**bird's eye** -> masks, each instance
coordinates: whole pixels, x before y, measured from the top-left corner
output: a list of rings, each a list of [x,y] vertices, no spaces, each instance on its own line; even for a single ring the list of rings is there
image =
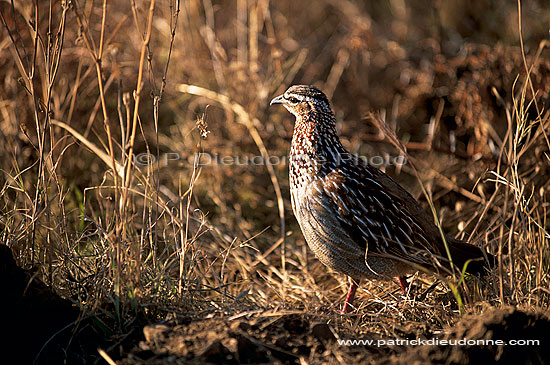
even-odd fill
[[[299,101],[298,99],[292,96],[291,96],[287,98],[288,101],[293,104],[297,104]]]

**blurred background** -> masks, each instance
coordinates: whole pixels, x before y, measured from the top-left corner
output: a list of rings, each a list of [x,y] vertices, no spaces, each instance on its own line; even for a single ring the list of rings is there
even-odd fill
[[[307,249],[290,209],[287,164],[198,164],[197,152],[221,156],[287,156],[295,120],[281,108],[268,108],[269,101],[292,84],[312,84],[322,89],[332,101],[344,147],[365,157],[380,156],[387,162],[400,154],[366,115],[379,112],[406,147],[420,174],[420,182],[410,165],[378,164],[430,209],[419,183],[425,185],[444,230],[496,253],[506,247],[523,259],[515,265],[510,256],[503,257],[500,276],[513,290],[505,293],[501,286],[480,296],[488,302],[548,303],[548,292],[534,289],[548,286],[548,168],[547,108],[550,85],[550,62],[547,46],[550,23],[550,8],[544,0],[521,1],[522,52],[517,2],[492,0],[406,1],[301,1],[235,0],[155,1],[152,13],[150,1],[111,2],[87,1],[1,1],[0,86],[0,241],[12,248],[20,265],[37,270],[46,283],[87,309],[110,308],[120,319],[139,310],[155,316],[174,306],[201,313],[233,303],[264,307],[326,308],[345,292],[345,278],[328,272]],[[471,294],[469,304],[481,298]]]

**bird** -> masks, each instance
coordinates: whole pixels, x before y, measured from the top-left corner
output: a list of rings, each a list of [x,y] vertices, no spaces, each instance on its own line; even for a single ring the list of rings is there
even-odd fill
[[[292,85],[283,94],[272,99],[270,105],[280,104],[296,117],[289,155],[289,180],[292,209],[308,246],[322,263],[335,271],[346,274],[351,282],[341,312],[347,314],[353,307],[352,302],[361,279],[379,279],[387,281],[397,277],[404,293],[407,284],[406,275],[420,270],[435,273],[450,273],[453,266],[461,271],[465,266],[469,274],[485,274],[494,264],[494,257],[473,244],[447,236],[443,236],[433,220],[413,196],[389,176],[359,157],[348,152],[342,144],[337,134],[335,116],[327,96],[318,87],[307,85]]]

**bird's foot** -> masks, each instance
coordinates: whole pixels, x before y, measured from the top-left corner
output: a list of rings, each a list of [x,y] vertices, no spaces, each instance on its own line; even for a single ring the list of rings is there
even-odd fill
[[[347,313],[353,308],[352,303],[355,296],[356,290],[358,286],[357,285],[352,279],[351,283],[341,312],[342,314],[346,314]]]
[[[403,295],[407,295],[407,292],[409,288],[409,284],[406,280],[406,277],[404,276],[399,276],[398,279],[400,287],[402,291]]]

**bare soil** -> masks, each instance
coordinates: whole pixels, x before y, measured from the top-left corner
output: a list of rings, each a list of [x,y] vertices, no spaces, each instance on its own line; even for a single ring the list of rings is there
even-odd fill
[[[216,30],[224,61],[219,66],[227,77],[223,88],[213,81],[217,59],[202,38],[205,24],[201,2],[196,0],[186,11],[184,32],[178,31],[166,94],[161,109],[160,140],[152,125],[152,108],[142,107],[143,132],[156,149],[193,154],[197,143],[192,137],[196,116],[213,104],[206,117],[211,134],[202,146],[207,152],[245,156],[257,150],[254,140],[226,105],[175,92],[178,83],[196,84],[230,96],[263,125],[259,134],[274,157],[288,154],[293,119],[287,112],[268,110],[269,93],[289,86],[283,83],[314,83],[328,87],[346,148],[367,156],[395,155],[396,150],[365,117],[367,112],[385,111],[388,123],[409,151],[431,196],[444,230],[496,253],[502,247],[502,263],[489,286],[478,292],[464,283],[464,306],[470,313],[461,315],[450,289],[442,284],[428,294],[431,279],[416,284],[412,294],[404,299],[393,284],[364,283],[358,295],[358,310],[347,316],[337,314],[338,298],[344,293],[345,277],[328,271],[309,251],[290,212],[287,166],[277,167],[287,214],[286,273],[282,271],[277,207],[268,174],[260,168],[204,166],[189,211],[205,213],[209,229],[191,219],[184,233],[194,237],[185,264],[190,275],[182,292],[174,290],[181,278],[178,246],[182,232],[163,210],[150,227],[136,219],[159,209],[139,194],[134,197],[136,207],[118,221],[131,222],[129,242],[148,242],[141,253],[128,243],[123,277],[128,279],[127,297],[116,298],[114,271],[114,224],[118,206],[106,175],[107,167],[65,131],[54,129],[54,140],[69,144],[39,155],[34,113],[45,126],[48,113],[30,103],[12,51],[0,53],[0,69],[7,70],[2,90],[2,116],[16,116],[0,120],[0,170],[9,172],[0,214],[0,322],[4,331],[0,347],[0,364],[104,364],[98,348],[119,364],[258,363],[294,364],[373,363],[391,364],[550,363],[548,267],[549,146],[550,54],[547,38],[548,10],[534,1],[524,8],[525,32],[540,26],[544,32],[526,42],[525,59],[516,39],[501,44],[504,21],[516,4],[479,11],[478,4],[494,1],[465,1],[461,9],[439,10],[476,25],[456,42],[443,35],[425,34],[397,44],[386,32],[403,28],[397,19],[390,23],[359,16],[360,2],[325,1],[306,23],[302,13],[285,15],[288,9],[277,2],[256,2],[274,5],[266,29],[276,28],[276,36],[260,33],[262,41],[260,73],[246,73],[259,65],[240,64],[241,43],[234,39],[234,6],[216,4]],[[83,47],[82,34],[73,15],[61,69],[52,98],[54,118],[68,122],[75,106],[72,126],[99,146],[106,140],[103,129],[93,62]],[[124,86],[106,88],[114,125],[119,90],[133,96],[138,56],[141,45],[140,31],[123,26],[103,63],[105,82],[124,80]],[[194,173],[192,164],[164,166],[150,185],[162,184],[174,196]],[[20,27],[20,50],[32,54],[34,36],[26,28],[35,21],[12,10],[10,2],[0,1],[7,24]],[[411,167],[389,165],[384,168],[429,209]],[[426,25],[432,2],[413,2],[409,29],[437,28],[444,32],[446,24]],[[132,11],[121,2],[109,10],[108,35],[120,20],[133,27],[131,19],[121,20]],[[310,50],[306,62],[296,65],[296,74],[283,80],[275,76],[300,57],[299,48]],[[458,341],[465,340],[503,340],[506,344],[452,346],[435,344],[436,340]],[[67,190],[67,195],[35,194],[36,181],[42,173],[52,185],[42,191]],[[100,2],[91,3],[90,24],[99,39]],[[48,166],[42,155],[60,164],[55,176],[37,166]],[[539,345],[512,346],[508,340],[541,340]],[[509,180],[498,193],[493,170]],[[151,55],[163,55],[169,46],[152,43]],[[365,2],[363,15],[376,14],[376,2]],[[184,202],[176,198],[167,209],[181,210]],[[343,345],[345,340],[369,340],[371,344]],[[423,340],[418,347],[390,341]],[[344,72],[333,83],[328,76],[342,67]],[[149,145],[141,141],[135,152],[149,151]],[[78,80],[83,78],[72,99],[67,97]],[[43,2],[40,15],[48,17],[47,2]],[[170,16],[166,7],[160,15],[167,22]],[[523,131],[515,127],[523,121],[529,122]],[[165,63],[155,58],[155,69]],[[44,37],[48,22],[41,21]],[[163,40],[158,29],[154,42]],[[497,291],[498,278],[505,284]]]
[[[455,325],[446,329],[440,334],[431,333],[425,326],[419,333],[420,326],[401,326],[396,322],[394,327],[399,328],[400,340],[421,338],[428,344],[417,346],[390,345],[376,346],[377,339],[389,342],[396,337],[379,337],[367,332],[356,333],[340,332],[338,322],[350,319],[345,318],[328,321],[323,316],[300,313],[267,312],[229,317],[194,320],[182,318],[148,326],[143,329],[144,339],[126,355],[120,364],[213,363],[235,364],[244,363],[268,363],[299,364],[304,360],[308,363],[335,363],[343,361],[349,363],[389,363],[394,364],[437,363],[458,364],[503,362],[508,363],[544,363],[544,359],[550,358],[550,349],[546,346],[474,345],[440,346],[430,343],[437,339],[454,340],[488,340],[543,339],[550,329],[550,320],[541,314],[531,314],[511,307],[487,309],[482,315],[467,315]],[[374,340],[375,344],[350,346],[340,345],[337,341],[346,339]]]
[[[482,314],[468,314],[455,324],[440,331],[434,331],[434,327],[424,322],[402,321],[382,317],[362,317],[358,315],[337,316],[318,313],[308,314],[301,311],[252,310],[231,315],[211,314],[205,318],[176,315],[159,323],[140,326],[136,323],[125,337],[120,339],[109,337],[101,323],[106,321],[99,316],[79,318],[79,312],[70,301],[59,297],[39,279],[33,277],[32,272],[17,267],[9,249],[0,245],[0,284],[4,297],[0,311],[4,325],[12,330],[2,343],[4,358],[21,363],[35,362],[40,364],[59,363],[65,360],[78,363],[100,363],[96,348],[105,348],[119,354],[118,364],[154,364],[221,363],[227,364],[256,363],[296,364],[304,362],[313,363],[364,363],[413,364],[428,363],[467,364],[473,361],[489,363],[495,362],[541,364],[550,358],[550,347],[545,345],[513,346],[506,344],[510,340],[543,340],[550,331],[550,321],[547,315],[527,312],[511,307],[485,309]],[[443,346],[432,343],[436,340],[503,340],[505,344],[484,346],[473,344],[454,346]],[[425,341],[424,345],[410,346],[390,341],[416,339]],[[345,345],[338,343],[347,340],[372,340],[372,344]],[[384,322],[387,335],[380,335],[377,322]],[[351,331],[350,322],[354,322],[358,331]],[[378,340],[386,341],[379,346]]]

